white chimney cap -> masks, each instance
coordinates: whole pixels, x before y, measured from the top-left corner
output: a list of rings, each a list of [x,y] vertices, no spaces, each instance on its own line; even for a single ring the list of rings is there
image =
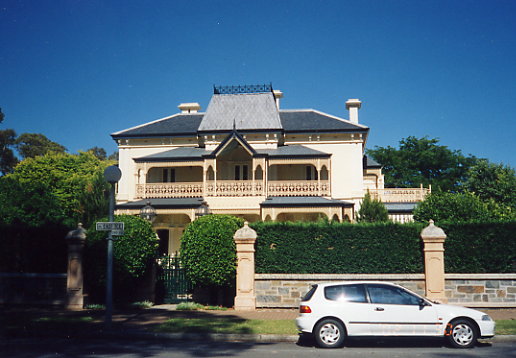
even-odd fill
[[[273,94],[276,99],[284,97],[283,96],[283,92],[279,90],[273,90]]]
[[[357,107],[359,110],[362,102],[358,99],[348,99],[346,102],[346,109],[348,109],[352,107]]]
[[[197,111],[201,109],[200,104],[195,102],[193,103],[181,103],[178,107],[181,111],[183,113],[197,113]]]

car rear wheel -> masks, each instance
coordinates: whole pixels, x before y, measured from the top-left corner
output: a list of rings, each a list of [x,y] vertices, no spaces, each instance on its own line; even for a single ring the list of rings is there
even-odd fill
[[[325,319],[317,324],[315,328],[314,333],[315,339],[318,345],[322,348],[337,348],[342,346],[344,342],[346,334],[345,330],[343,326],[339,321],[332,319]]]
[[[448,341],[452,347],[459,348],[471,348],[476,344],[478,336],[477,329],[471,322],[467,320],[460,319],[451,322],[447,331],[447,335]]]

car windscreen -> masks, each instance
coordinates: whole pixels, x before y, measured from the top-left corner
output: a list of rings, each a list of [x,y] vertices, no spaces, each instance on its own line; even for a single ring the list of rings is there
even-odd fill
[[[355,285],[341,285],[329,286],[325,287],[324,292],[325,298],[332,301],[353,302],[359,303],[363,303],[367,302],[364,286],[360,284]]]

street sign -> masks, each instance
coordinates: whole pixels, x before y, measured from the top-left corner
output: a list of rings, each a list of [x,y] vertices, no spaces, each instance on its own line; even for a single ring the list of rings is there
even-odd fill
[[[122,236],[123,235],[124,227],[124,223],[122,222],[97,222],[96,225],[96,231],[115,231],[122,232]]]
[[[124,230],[112,230],[111,232],[112,236],[123,236],[124,234]]]

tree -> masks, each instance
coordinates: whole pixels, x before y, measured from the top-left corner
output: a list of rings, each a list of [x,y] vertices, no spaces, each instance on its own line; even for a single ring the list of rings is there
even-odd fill
[[[365,195],[360,208],[357,214],[357,222],[385,222],[389,221],[388,212],[386,208],[382,202],[376,199],[372,199],[369,190]]]
[[[233,237],[234,233],[243,225],[243,219],[228,215],[208,215],[199,218],[188,225],[182,237],[181,244],[181,261],[186,271],[188,277],[194,285],[203,286],[221,286],[230,285],[235,277],[236,271],[236,249]]]
[[[469,169],[467,178],[464,184],[465,189],[477,195],[481,199],[485,201],[493,200],[500,204],[509,206],[516,212],[516,173],[513,168],[499,164],[495,164],[491,163],[486,160],[480,160],[477,164]]]
[[[18,162],[11,147],[15,145],[16,134],[14,130],[10,129],[0,130],[0,173],[3,175],[10,173]]]
[[[7,129],[5,130],[0,130],[0,174],[4,175],[11,172],[18,161],[15,156],[11,148],[15,144],[16,132],[12,129]],[[5,117],[5,116],[0,107],[0,123],[2,123]]]
[[[91,152],[96,157],[101,160],[105,160],[107,159],[107,155],[105,149],[96,146],[87,150],[87,152]]]
[[[59,144],[48,139],[45,135],[41,134],[24,133],[18,137],[15,142],[17,150],[23,159],[32,158],[54,152],[57,153],[63,153],[67,150],[65,147]]]
[[[82,153],[75,155],[64,153],[50,153],[45,155],[26,159],[18,164],[13,173],[0,178],[0,220],[7,224],[17,220],[23,222],[29,222],[35,225],[50,221],[66,223],[70,227],[75,227],[79,221],[88,226],[93,218],[107,213],[108,201],[104,193],[109,190],[109,185],[103,178],[103,171],[108,164],[99,160],[91,153]]]
[[[151,270],[156,258],[159,240],[152,227],[151,223],[137,216],[125,215],[116,215],[114,221],[124,223],[124,235],[117,237],[113,244],[113,262],[114,280],[113,284],[116,301],[129,302],[136,300],[149,299],[148,297],[138,297],[140,289],[149,281],[147,275]],[[95,301],[103,302],[106,279],[106,232],[96,231],[94,222],[88,229],[85,254],[85,279],[90,293]],[[107,217],[97,217],[98,221],[108,221]]]
[[[484,221],[495,220],[512,219],[516,218],[513,212],[508,208],[500,205],[493,201],[484,202],[477,196],[471,193],[461,193],[440,192],[429,195],[424,201],[419,203],[414,211],[414,218],[416,221],[427,222],[431,219],[437,222],[442,221],[458,222],[471,221]]]
[[[391,147],[377,147],[367,150],[367,154],[383,165],[383,172],[385,176],[386,187],[418,187],[421,183],[425,186],[431,185],[435,188],[445,191],[458,191],[466,178],[468,170],[477,162],[477,158],[473,156],[464,156],[460,150],[451,150],[442,145],[438,145],[438,139],[420,138],[410,136],[400,141],[399,149]]]

